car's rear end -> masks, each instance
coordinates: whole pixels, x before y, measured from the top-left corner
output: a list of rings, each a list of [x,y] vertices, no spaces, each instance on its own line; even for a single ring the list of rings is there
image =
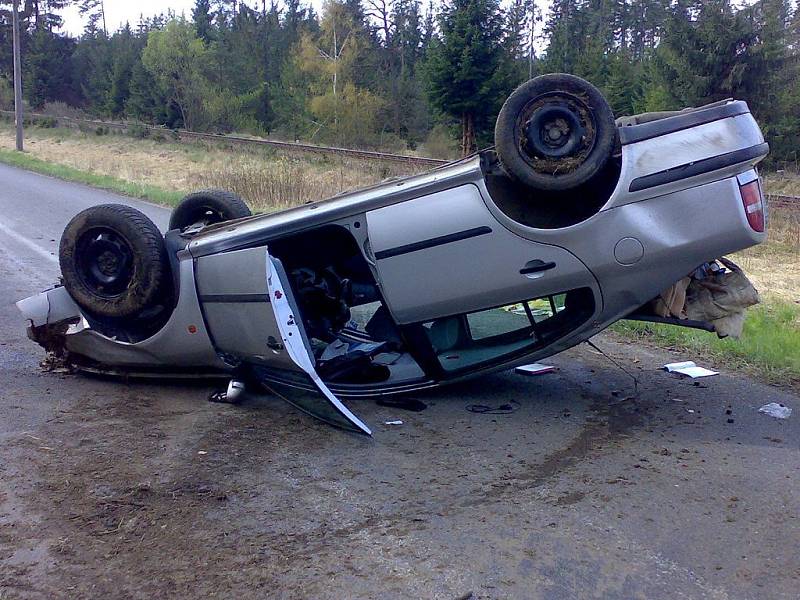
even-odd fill
[[[669,290],[674,283],[683,280],[691,284],[694,270],[721,257],[766,241],[767,207],[756,165],[767,155],[769,148],[746,103],[741,101],[725,101],[720,103],[672,114],[668,117],[632,124],[623,123],[619,130],[622,153],[621,173],[615,191],[598,216],[608,215],[615,259],[595,270],[603,282],[607,319],[612,320],[625,312],[633,301],[646,303],[635,314],[641,316],[649,312],[648,301],[653,289]],[[688,324],[684,314],[663,314],[664,320],[676,324]]]
[[[755,165],[765,157],[769,148],[745,101],[726,101],[695,109],[621,119],[617,121],[620,145],[605,170],[606,177],[566,195],[548,199],[556,211],[579,203],[595,209],[563,223],[554,218],[539,221],[534,211],[546,206],[540,198],[535,210],[514,211],[513,198],[487,176],[490,209],[505,226],[525,238],[566,248],[591,269],[602,291],[602,310],[588,323],[559,342],[553,350],[562,349],[596,333],[615,321],[630,315],[683,325],[700,326],[713,331],[713,324],[687,319],[685,314],[660,316],[651,312],[651,302],[678,281],[689,279],[696,270],[724,256],[766,241],[766,205]]]

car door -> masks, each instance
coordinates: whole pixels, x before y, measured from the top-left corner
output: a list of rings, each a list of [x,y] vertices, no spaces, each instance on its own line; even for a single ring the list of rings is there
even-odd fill
[[[280,259],[270,256],[267,247],[263,246],[201,257],[196,262],[196,283],[203,312],[215,350],[231,364],[246,363],[263,383],[279,396],[305,412],[328,423],[347,430],[370,434],[370,429],[333,395],[315,371],[315,360]]]
[[[588,268],[569,251],[558,246],[528,240],[513,233],[500,224],[488,210],[477,186],[467,184],[367,212],[368,233],[384,297],[395,319],[401,324],[418,323],[452,315],[463,314],[581,288],[591,288],[600,296],[596,280]]]
[[[318,393],[310,392],[296,386],[281,386],[274,383],[267,384],[285,400],[314,417],[341,428],[371,435],[371,430],[342,403],[328,388],[316,372],[315,361],[308,344],[303,324],[282,266],[278,259],[270,256],[267,248],[267,281],[270,303],[283,344],[289,357],[302,373],[312,382]]]

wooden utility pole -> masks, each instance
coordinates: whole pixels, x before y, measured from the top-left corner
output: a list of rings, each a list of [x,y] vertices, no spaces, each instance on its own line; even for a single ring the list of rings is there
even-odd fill
[[[536,1],[532,0],[531,3],[529,41],[529,46],[528,53],[529,51],[528,64],[529,70],[528,79],[533,79],[534,49],[534,43],[536,20]]]
[[[20,48],[19,20],[18,5],[19,0],[13,0],[13,59],[14,81],[15,114],[16,134],[16,149],[21,152],[23,149],[23,124],[21,71]]]

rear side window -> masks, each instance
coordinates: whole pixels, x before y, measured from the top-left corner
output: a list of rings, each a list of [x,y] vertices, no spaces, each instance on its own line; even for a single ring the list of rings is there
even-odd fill
[[[564,308],[565,293],[558,295],[524,302],[468,314],[467,321],[472,340],[477,341],[490,340],[495,337],[502,336],[521,330],[528,329],[533,333],[533,324],[543,321],[551,317]]]
[[[564,293],[528,300],[513,304],[434,320],[423,324],[432,347],[443,369],[449,372],[466,370],[512,358],[516,355],[526,354],[553,342],[574,330],[590,318],[594,311],[594,298],[590,289],[583,288]]]

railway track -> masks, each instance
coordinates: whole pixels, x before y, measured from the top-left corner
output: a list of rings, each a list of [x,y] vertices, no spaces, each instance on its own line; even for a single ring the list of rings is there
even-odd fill
[[[794,212],[800,213],[800,197],[796,196],[781,195],[771,194],[767,194],[770,209],[788,210]]]
[[[75,126],[103,127],[123,132],[134,126],[139,128],[144,127],[152,133],[157,133],[173,135],[177,140],[205,140],[238,145],[255,145],[265,147],[272,147],[294,152],[344,156],[358,159],[388,162],[433,167],[447,164],[446,160],[424,157],[419,157],[397,154],[317,145],[220,134],[205,133],[182,130],[175,130],[136,123],[111,122],[107,121],[80,119],[69,117],[56,117],[34,113],[27,113],[25,119],[40,120],[53,119],[60,124]],[[0,114],[13,118],[13,111],[1,110]]]

